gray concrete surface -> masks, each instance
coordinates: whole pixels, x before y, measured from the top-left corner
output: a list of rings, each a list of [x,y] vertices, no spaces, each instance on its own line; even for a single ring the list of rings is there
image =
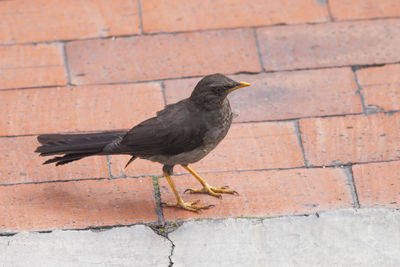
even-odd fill
[[[97,232],[89,231],[54,231],[51,233],[29,233],[25,232],[9,237],[0,237],[0,266],[9,267],[30,267],[59,266],[57,267],[88,266],[160,266],[164,267],[169,265],[169,261],[168,257],[171,251],[171,243],[166,239],[154,233],[149,227],[142,225],[137,225],[132,227],[123,227]]]
[[[294,216],[266,219],[242,219],[206,220],[187,222],[166,238],[156,234],[147,226],[139,225],[128,227],[121,227],[99,232],[88,231],[55,231],[48,233],[25,232],[10,236],[0,236],[0,266],[169,266],[172,262],[174,267],[179,266],[381,266],[400,266],[400,210],[361,209],[359,210],[345,210],[326,212],[310,216]]]
[[[400,266],[400,212],[395,210],[368,210],[345,210],[322,213],[318,216],[312,216],[284,217],[272,219],[257,220],[245,219],[232,219],[217,221],[202,221],[186,223],[169,236],[175,246],[172,259],[176,267],[181,266]]]

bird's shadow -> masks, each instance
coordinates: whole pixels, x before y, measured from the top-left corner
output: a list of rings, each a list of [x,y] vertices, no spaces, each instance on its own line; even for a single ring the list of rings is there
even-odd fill
[[[50,219],[48,220],[63,222],[69,224],[78,221],[89,223],[91,222],[109,223],[115,220],[115,223],[124,223],[140,215],[139,217],[154,216],[155,210],[154,204],[152,204],[151,199],[137,198],[135,196],[137,192],[133,191],[130,195],[124,193],[120,195],[109,196],[113,193],[109,191],[104,191],[98,192],[94,189],[90,189],[83,191],[76,192],[54,187],[49,187],[44,190],[32,193],[26,196],[26,201],[33,202],[32,205],[25,206],[25,213],[29,207],[31,215],[38,220],[43,219],[43,217]]]

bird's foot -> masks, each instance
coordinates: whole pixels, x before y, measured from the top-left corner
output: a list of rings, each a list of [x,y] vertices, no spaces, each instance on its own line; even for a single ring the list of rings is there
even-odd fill
[[[239,195],[237,191],[226,189],[230,187],[229,186],[215,187],[209,186],[206,182],[203,187],[204,188],[196,189],[187,189],[183,192],[186,193],[205,193],[216,197],[221,199],[222,197],[221,193]]]
[[[168,207],[172,207],[183,208],[183,209],[195,212],[199,212],[203,209],[208,209],[212,207],[214,207],[214,205],[209,205],[199,206],[195,205],[199,203],[199,199],[195,201],[189,202],[179,201],[176,203],[162,203],[162,206]]]

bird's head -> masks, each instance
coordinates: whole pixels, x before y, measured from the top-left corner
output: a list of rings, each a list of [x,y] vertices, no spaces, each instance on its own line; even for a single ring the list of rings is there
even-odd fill
[[[196,103],[203,106],[210,108],[216,108],[220,107],[228,94],[233,91],[243,87],[250,86],[250,84],[245,82],[237,82],[233,80],[222,74],[217,73],[206,76],[199,81],[192,93],[190,99]]]

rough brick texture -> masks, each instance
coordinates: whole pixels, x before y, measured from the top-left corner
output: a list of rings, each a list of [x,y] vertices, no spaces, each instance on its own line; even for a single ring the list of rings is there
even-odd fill
[[[188,97],[201,77],[213,73],[224,73],[236,80],[250,82],[252,86],[236,91],[229,96],[234,114],[234,123],[227,136],[206,158],[190,166],[214,186],[229,185],[241,196],[227,195],[221,200],[205,195],[184,195],[185,201],[200,199],[202,203],[214,204],[215,208],[197,214],[173,208],[162,208],[166,220],[247,216],[273,216],[311,213],[331,209],[355,207],[356,198],[349,185],[353,178],[361,207],[400,207],[400,60],[400,0],[189,0],[185,1],[171,0],[0,0],[0,236],[3,231],[44,230],[123,225],[158,221],[163,217],[156,214],[154,185],[151,177],[162,174],[162,165],[139,158],[125,169],[129,156],[118,155],[91,157],[59,167],[41,164],[47,159],[35,153],[37,135],[44,133],[74,133],[129,129],[144,120],[153,116],[164,106]],[[180,166],[176,166],[174,178],[181,193],[187,188],[201,185]],[[176,201],[164,178],[159,179],[162,201]]]
[[[264,123],[233,124],[226,138],[218,145],[216,149],[199,162],[191,165],[198,172],[239,170],[266,169],[277,168],[286,168],[303,166],[304,164],[294,125],[292,122],[283,122],[279,123],[269,122]],[[162,174],[160,164],[150,163],[147,161],[138,161],[132,163],[129,168],[125,170],[126,175],[133,175]],[[124,156],[112,157],[111,172],[113,176],[119,176],[124,175],[123,168],[130,157]],[[175,173],[183,173],[182,169],[176,168]]]
[[[393,65],[386,65],[382,67],[375,67],[362,69],[357,72],[358,80],[362,88],[362,92],[366,106],[371,110],[400,110],[400,64],[395,64]]]
[[[136,0],[115,0],[111,1],[97,0],[19,0],[17,1],[0,1],[0,19],[2,22],[0,29],[0,43],[23,43],[73,39],[117,35],[135,34],[140,33],[140,29],[138,9]]]
[[[400,208],[400,162],[384,162],[380,163],[373,163],[353,166],[354,181],[357,189],[358,197],[361,207],[367,207],[382,206],[396,208]]]
[[[77,161],[71,164],[56,167],[53,165],[42,165],[46,158],[40,157],[34,151],[39,144],[34,136],[25,136],[27,137],[0,138],[0,146],[2,149],[0,156],[0,184],[8,184],[34,182],[39,182],[59,180],[73,180],[91,178],[108,178],[107,162],[105,157],[92,157]]]
[[[0,89],[42,86],[57,85],[62,85],[67,83],[67,75],[65,70],[62,50],[63,48],[61,44],[41,44],[33,46],[29,45],[21,46],[0,46]]]
[[[272,27],[261,28],[257,30],[258,37],[265,70],[284,70],[304,68],[314,68],[334,66],[355,65],[396,62],[400,61],[400,49],[398,49],[400,42],[400,19],[332,23],[326,24],[286,26]]]
[[[251,87],[247,87],[233,93],[229,97],[233,111],[239,115],[234,121],[241,122],[246,121],[275,120],[315,116],[355,113],[363,112],[360,97],[356,94],[357,88],[352,71],[348,68],[339,68],[337,69],[330,69],[262,74],[254,75],[241,75],[231,76],[233,79],[245,81],[251,83]],[[171,80],[165,81],[165,91],[167,103],[173,103],[184,98],[189,96],[196,83],[201,79],[199,78],[191,79]]]
[[[300,121],[300,128],[304,145],[305,155],[310,165],[320,165],[342,164],[352,162],[363,162],[400,159],[400,113],[394,114],[378,114],[367,116],[354,116],[323,118],[304,119]]]
[[[101,83],[115,82],[138,81],[196,75],[204,75],[215,72],[232,73],[242,71],[258,72],[260,68],[253,31],[248,29],[240,29],[236,30],[202,32],[168,35],[162,35],[146,36],[116,39],[80,41],[69,43],[67,47],[67,52],[73,84]]]
[[[303,0],[293,1],[289,0],[271,1],[258,0],[254,1],[240,0],[239,1],[225,0],[212,1],[210,0],[192,0],[183,2],[178,0],[169,1],[151,0],[142,1],[143,21],[144,32],[162,32],[225,28],[256,26],[283,23],[315,22],[328,20],[327,6],[319,3],[314,0]]]
[[[400,1],[396,0],[354,0],[350,1],[346,0],[329,0],[330,9],[334,19],[342,20],[357,19],[379,18],[386,17],[391,17],[400,16]]]
[[[87,181],[56,183],[49,183],[30,185],[0,186],[0,199],[2,204],[0,208],[0,231],[44,230],[66,228],[85,228],[91,226],[126,225],[142,222],[156,221],[155,204],[152,192],[152,179],[149,177],[140,179],[107,180],[95,181]]]
[[[4,102],[0,107],[0,135],[16,135],[61,132],[92,131],[123,129],[129,129],[134,125],[150,117],[155,116],[156,111],[163,108],[163,101],[160,84],[156,83],[149,83],[145,84],[107,85],[48,88],[44,88],[28,90],[15,90],[0,92],[1,98]],[[25,112],[29,107],[29,118],[21,115]]]
[[[234,190],[239,192],[240,196],[224,195],[222,200],[208,195],[182,194],[185,201],[192,201],[200,199],[200,204],[215,204],[214,208],[196,214],[173,208],[163,208],[165,219],[169,221],[179,219],[233,217],[242,216],[269,216],[285,214],[301,214],[315,212],[319,210],[324,210],[340,208],[348,208],[352,206],[352,200],[347,184],[347,179],[342,169],[302,169],[278,171],[246,172],[231,172],[207,174],[201,175],[210,185],[217,186],[228,185]],[[187,188],[197,188],[201,185],[192,176],[186,175],[173,178],[177,185],[178,189],[181,193]],[[175,199],[165,179],[159,179],[162,199],[163,202],[175,202]]]

